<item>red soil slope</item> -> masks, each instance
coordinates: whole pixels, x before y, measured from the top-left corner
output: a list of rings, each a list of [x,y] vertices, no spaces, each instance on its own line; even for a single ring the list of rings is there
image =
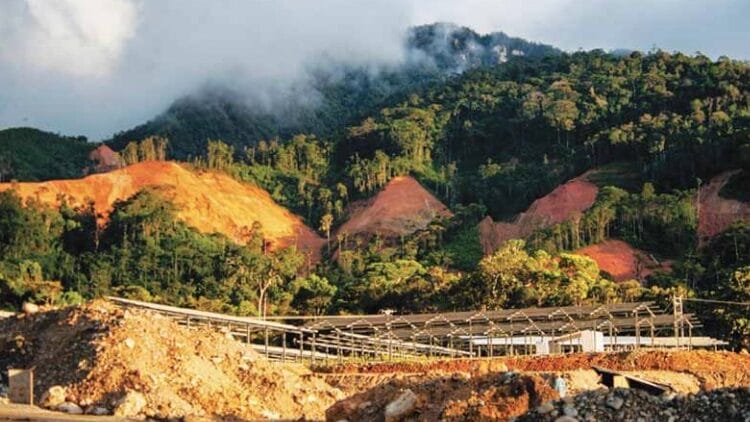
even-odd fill
[[[669,270],[669,263],[665,261],[661,263],[656,262],[651,256],[645,252],[635,248],[626,242],[618,240],[610,240],[585,247],[576,251],[575,253],[587,256],[595,260],[601,270],[605,271],[611,275],[615,281],[622,281],[634,279],[641,281],[656,270]]]
[[[492,253],[506,240],[514,238],[524,238],[530,235],[535,231],[565,221],[575,214],[583,212],[594,204],[598,191],[597,186],[587,180],[584,174],[556,188],[549,194],[533,202],[526,212],[521,213],[513,222],[495,222],[488,216],[479,225],[480,239],[483,249],[486,254]]]
[[[101,144],[89,154],[89,159],[95,163],[91,172],[94,173],[101,173],[115,170],[124,167],[123,161],[119,155],[105,144]]]
[[[393,178],[381,192],[369,200],[354,204],[350,213],[349,220],[338,229],[338,233],[346,233],[351,236],[362,233],[379,235],[385,237],[396,237],[410,234],[425,227],[437,217],[453,216],[449,209],[412,178],[407,176]]]
[[[92,199],[96,210],[105,219],[115,201],[125,199],[146,187],[162,187],[178,209],[177,217],[189,225],[204,233],[219,232],[240,243],[245,243],[243,228],[252,226],[253,222],[260,222],[264,236],[275,248],[295,245],[302,250],[312,254],[313,258],[317,259],[324,240],[304,224],[300,218],[274,202],[266,191],[250,184],[241,183],[224,174],[212,172],[196,172],[174,162],[145,162],[107,173],[92,175],[81,179],[52,181],[39,183],[10,183],[0,184],[0,191],[14,188],[23,198],[36,198],[45,203],[58,204],[61,195],[66,196],[71,204],[80,205]]]
[[[733,223],[739,220],[750,221],[750,203],[746,203],[735,200],[720,197],[719,193],[733,175],[737,174],[740,171],[732,171],[723,173],[711,179],[709,183],[701,188],[699,197],[700,209],[698,232],[701,241],[720,233],[726,229]]]

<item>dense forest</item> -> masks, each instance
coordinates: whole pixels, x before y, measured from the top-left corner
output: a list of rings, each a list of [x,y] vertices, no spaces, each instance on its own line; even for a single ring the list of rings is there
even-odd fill
[[[344,78],[320,87],[326,103],[320,108],[295,112],[292,121],[278,122],[278,115],[255,112],[225,94],[180,100],[157,119],[115,137],[109,144],[138,162],[138,141],[159,139],[157,159],[170,158],[186,161],[198,171],[220,171],[267,189],[275,200],[294,211],[329,241],[323,261],[312,270],[304,269],[302,256],[293,248],[270,251],[265,248],[260,227],[245,246],[217,234],[200,234],[175,218],[175,208],[154,188],[117,203],[105,227],[98,226],[91,207],[50,207],[32,200],[23,201],[11,190],[0,194],[0,306],[17,307],[25,300],[68,302],[110,293],[246,315],[271,314],[403,311],[557,305],[648,299],[667,302],[672,294],[750,301],[750,228],[740,222],[712,239],[699,239],[696,192],[710,178],[726,170],[743,169],[721,192],[725,197],[747,200],[750,190],[750,66],[743,62],[660,51],[614,55],[599,51],[565,54],[551,48],[500,37],[484,38],[458,30],[451,45],[459,48],[469,40],[489,47],[501,41],[512,47],[502,59],[482,55],[459,62],[427,41],[438,26],[414,31],[412,42],[432,54],[434,67],[383,72],[375,80],[350,71]],[[347,217],[347,207],[354,201],[372,196],[398,175],[412,175],[452,209],[455,217],[435,220],[429,227],[399,238],[344,239],[331,234]],[[592,179],[600,188],[595,204],[577,217],[503,244],[494,254],[483,256],[476,224],[485,216],[507,220],[562,183],[593,168],[600,172]],[[591,259],[574,253],[577,248],[617,238],[674,263],[671,271],[617,283]],[[697,308],[707,322],[707,329],[748,345],[750,322],[742,307]],[[12,161],[13,178],[44,179]],[[37,149],[18,155],[36,160]]]

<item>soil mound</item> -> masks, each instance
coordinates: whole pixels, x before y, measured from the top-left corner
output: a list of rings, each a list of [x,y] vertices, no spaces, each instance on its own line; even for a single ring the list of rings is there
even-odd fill
[[[750,204],[736,200],[723,198],[719,194],[721,190],[739,170],[723,173],[711,179],[711,181],[700,189],[699,200],[700,205],[698,231],[700,241],[702,241],[726,230],[730,225],[739,220],[750,221]]]
[[[187,415],[212,415],[250,419],[296,419],[302,417],[321,419],[327,408],[340,398],[340,392],[312,375],[307,369],[296,365],[273,365],[238,342],[216,331],[205,329],[188,329],[165,317],[139,310],[123,310],[106,301],[96,301],[87,305],[0,320],[0,371],[9,368],[35,368],[35,392],[39,401],[43,393],[53,386],[63,386],[66,401],[77,404],[84,409],[105,409],[111,413],[127,397],[141,397],[137,415],[162,419],[183,417]],[[131,400],[131,410],[140,400]]]
[[[559,186],[547,195],[534,201],[526,211],[518,215],[513,222],[495,222],[488,215],[479,225],[480,241],[485,254],[493,253],[507,240],[515,238],[524,238],[530,235],[535,231],[563,222],[588,209],[595,202],[599,187],[587,180],[588,174],[584,174]]]
[[[603,242],[585,247],[575,251],[576,254],[585,255],[595,260],[601,270],[605,271],[611,275],[615,281],[622,281],[634,279],[642,281],[656,270],[662,270],[667,271],[670,269],[669,262],[665,261],[660,263],[647,253],[633,247],[626,242],[618,240],[608,240]]]
[[[72,205],[82,205],[91,199],[103,223],[115,201],[128,198],[144,188],[154,186],[163,188],[177,207],[179,219],[202,232],[219,232],[240,243],[247,241],[244,228],[251,227],[255,221],[261,223],[264,236],[275,248],[293,245],[317,258],[324,241],[297,216],[275,203],[267,191],[250,184],[242,183],[224,174],[216,172],[196,172],[174,162],[152,162],[140,163],[107,173],[92,175],[81,179],[52,181],[39,183],[10,183],[0,184],[0,191],[14,188],[23,198],[35,198],[50,204],[58,204],[61,196],[65,196]]]
[[[504,420],[521,415],[545,402],[559,398],[558,394],[548,386],[548,382],[537,375],[519,375],[506,371],[473,378],[460,374],[450,376],[432,377],[426,376],[410,380],[393,380],[360,394],[355,395],[337,403],[328,410],[327,417],[328,421],[350,420],[355,421],[410,420],[430,420],[453,421],[478,420]],[[401,402],[399,417],[389,417],[398,402]],[[411,396],[413,400],[404,402],[405,397]]]
[[[453,216],[449,209],[430,193],[412,177],[405,176],[392,179],[383,190],[369,200],[356,202],[350,207],[349,220],[338,229],[338,233],[345,233],[349,235],[365,234],[374,235],[390,238],[407,235],[427,227],[435,218]]]

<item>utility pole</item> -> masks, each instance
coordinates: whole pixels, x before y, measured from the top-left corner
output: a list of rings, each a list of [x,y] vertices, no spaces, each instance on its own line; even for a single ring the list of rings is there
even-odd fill
[[[684,337],[684,323],[683,300],[682,296],[674,295],[673,296],[674,331],[676,342],[678,349],[681,345],[681,338]]]

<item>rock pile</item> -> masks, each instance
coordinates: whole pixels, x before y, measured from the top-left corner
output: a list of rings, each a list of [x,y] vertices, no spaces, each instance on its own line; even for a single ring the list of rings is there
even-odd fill
[[[518,422],[545,421],[555,422],[598,421],[663,421],[667,422],[682,421],[750,421],[750,388],[744,388],[712,390],[682,396],[668,395],[654,396],[640,390],[615,388],[611,390],[604,388],[584,392],[574,397],[569,396],[557,401],[544,403],[532,411],[514,420]]]
[[[480,420],[503,420],[520,415],[543,403],[559,397],[555,391],[550,388],[545,380],[535,375],[524,375],[511,372],[489,374],[476,377],[459,373],[444,376],[424,375],[405,380],[392,380],[362,393],[354,395],[337,403],[326,412],[327,420],[334,421],[417,421],[430,420],[453,421]]]
[[[145,311],[123,310],[105,301],[96,301],[83,306],[21,315],[0,321],[0,374],[11,368],[35,368],[35,382],[36,402],[49,409],[78,414],[113,414],[117,416],[173,419],[188,416],[219,415],[251,420],[266,418],[274,419],[323,418],[325,410],[343,396],[341,392],[313,375],[309,370],[299,365],[274,365],[224,334],[209,329],[188,329],[167,318]]]

